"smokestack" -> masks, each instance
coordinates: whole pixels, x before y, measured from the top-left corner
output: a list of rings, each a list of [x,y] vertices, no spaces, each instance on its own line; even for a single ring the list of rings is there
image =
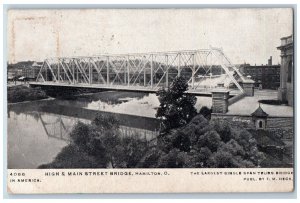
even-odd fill
[[[272,57],[271,55],[269,60],[268,58],[268,65],[271,66],[272,66]]]

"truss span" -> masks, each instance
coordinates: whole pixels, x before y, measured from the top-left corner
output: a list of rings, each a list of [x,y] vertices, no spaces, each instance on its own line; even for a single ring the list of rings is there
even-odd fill
[[[39,72],[36,83],[71,85],[69,86],[87,86],[85,85],[104,87],[112,89],[135,89],[142,89],[156,91],[160,88],[167,88],[173,81],[176,77],[181,76],[188,80],[189,90],[193,92],[198,91],[209,91],[217,87],[222,87],[230,89],[235,89],[244,92],[239,82],[244,80],[243,76],[231,62],[221,49],[211,48],[207,49],[188,51],[164,52],[111,55],[103,55],[87,57],[73,57],[49,58],[45,60]]]

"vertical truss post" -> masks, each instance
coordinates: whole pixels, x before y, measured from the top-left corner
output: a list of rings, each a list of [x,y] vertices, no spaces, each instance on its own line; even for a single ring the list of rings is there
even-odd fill
[[[151,90],[153,87],[153,53],[151,56],[151,75],[150,80],[151,78],[150,82],[151,80]]]
[[[122,68],[124,68],[123,73],[124,71],[124,85],[128,82],[126,81],[127,75],[127,64],[128,66],[127,61],[126,59],[124,63],[125,63],[125,66]]]
[[[129,67],[130,63],[129,65],[130,61],[129,63],[130,60],[128,55],[127,57],[127,65],[126,63],[127,67],[127,85],[130,86],[130,71]]]
[[[49,80],[48,79],[48,72],[47,74],[48,71],[46,67],[45,72],[45,81]]]
[[[73,61],[74,63],[73,65],[76,67],[77,79],[77,81],[75,82],[79,83],[79,67],[78,67],[75,65],[75,61]]]
[[[182,53],[178,53],[178,72],[177,76],[180,77],[180,72],[181,60],[181,56],[180,58],[181,54]]]
[[[169,78],[168,73],[169,68],[168,59],[168,55],[166,55],[166,85],[167,89],[169,87],[168,80],[168,76]]]
[[[60,76],[61,78],[60,73],[60,66],[58,62],[57,67],[58,65],[57,74],[58,76],[57,79],[58,84],[60,81]]]
[[[92,85],[93,83],[93,75],[94,69],[91,63],[91,74],[90,79]],[[96,62],[95,64],[97,65]]]
[[[73,83],[74,85],[76,80],[75,75],[75,68],[71,62],[73,76]]]
[[[192,76],[192,89],[194,89],[195,75],[195,54],[191,55],[193,56],[193,63]]]
[[[92,75],[91,64],[89,60],[88,64],[89,72],[89,84],[92,84]]]
[[[59,120],[59,125],[60,131],[59,133],[60,135],[61,140],[63,136],[62,133],[62,118],[60,115]]]
[[[144,88],[146,85],[146,64],[147,64],[146,60],[144,60]],[[144,55],[144,57],[145,57],[145,56]]]
[[[106,59],[108,60],[106,60],[107,72],[107,85],[109,85],[109,57],[108,55]]]

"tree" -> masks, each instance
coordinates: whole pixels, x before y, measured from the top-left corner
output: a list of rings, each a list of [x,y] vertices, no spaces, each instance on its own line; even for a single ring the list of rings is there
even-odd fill
[[[170,86],[167,90],[163,89],[159,90],[157,94],[158,98],[160,102],[160,105],[157,111],[156,116],[157,118],[161,119],[163,127],[162,131],[167,132],[171,129],[176,128],[183,126],[189,122],[197,113],[197,112],[194,106],[196,102],[196,97],[192,95],[184,93],[188,90],[188,85],[186,81],[183,77],[177,77]]]
[[[264,154],[258,150],[257,143],[253,136],[247,130],[240,126],[231,125],[228,121],[218,120],[209,121],[200,114],[192,119],[188,124],[180,128],[175,129],[159,137],[157,141],[158,144],[155,150],[152,149],[150,153],[147,154],[145,159],[141,160],[140,167],[145,167],[149,166],[153,167],[165,167],[170,168],[174,167],[178,168],[182,167],[199,168],[225,168],[258,167],[265,157]],[[148,160],[151,163],[147,163]]]

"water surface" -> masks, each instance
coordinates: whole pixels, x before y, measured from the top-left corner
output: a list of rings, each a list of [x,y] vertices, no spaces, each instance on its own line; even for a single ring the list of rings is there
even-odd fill
[[[8,106],[8,168],[36,168],[41,165],[52,162],[61,149],[69,143],[69,135],[75,124],[79,121],[89,123],[99,113],[106,115],[114,115],[120,122],[120,131],[122,136],[137,136],[144,139],[153,140],[158,134],[160,125],[158,120],[154,117],[159,104],[158,97],[154,94],[150,94],[126,92],[102,92],[100,93],[88,94],[74,97],[70,100],[64,99],[60,99],[36,101],[21,103]],[[211,98],[205,97],[197,97],[197,102],[196,107],[198,111],[203,104],[211,107]]]

